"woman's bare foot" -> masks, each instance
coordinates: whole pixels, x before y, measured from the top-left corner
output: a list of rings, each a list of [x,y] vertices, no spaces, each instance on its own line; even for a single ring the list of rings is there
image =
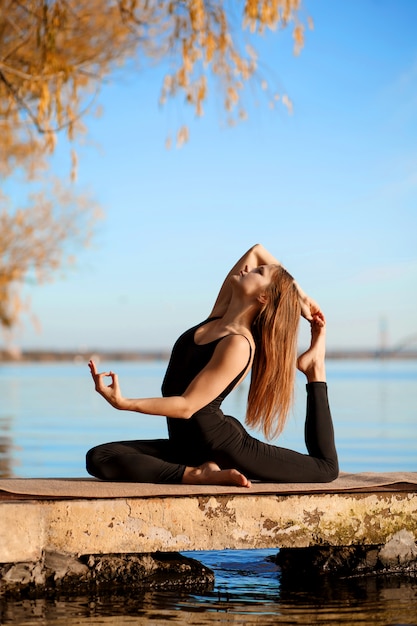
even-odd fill
[[[297,365],[298,369],[306,375],[308,382],[325,382],[326,378],[325,365],[325,343],[326,333],[324,316],[316,314],[311,322],[311,343],[309,349],[298,358]]]
[[[198,467],[186,467],[182,481],[183,484],[196,484],[219,485],[250,487],[251,485],[250,481],[242,474],[237,470],[233,469],[221,470],[219,466],[213,462],[207,462]]]

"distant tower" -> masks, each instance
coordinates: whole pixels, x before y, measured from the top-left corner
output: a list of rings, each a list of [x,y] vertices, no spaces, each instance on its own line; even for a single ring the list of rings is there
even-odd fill
[[[379,350],[381,354],[387,353],[386,352],[388,348],[388,338],[387,321],[386,317],[381,317],[380,319],[379,330]]]

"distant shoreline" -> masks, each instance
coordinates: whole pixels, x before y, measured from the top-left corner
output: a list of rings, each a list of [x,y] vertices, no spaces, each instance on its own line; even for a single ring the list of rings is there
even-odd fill
[[[80,351],[64,350],[28,350],[14,351],[0,350],[0,363],[27,363],[66,362],[86,362],[91,358],[101,361],[150,362],[167,361],[170,356],[170,351],[166,350],[142,351],[120,351],[93,349]],[[354,349],[350,350],[342,349],[328,349],[326,358],[330,360],[417,360],[417,350],[392,351],[388,350]]]

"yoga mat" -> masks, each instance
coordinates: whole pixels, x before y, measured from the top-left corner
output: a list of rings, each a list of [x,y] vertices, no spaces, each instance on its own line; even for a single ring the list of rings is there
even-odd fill
[[[212,495],[235,494],[239,495],[272,494],[281,495],[327,493],[393,491],[417,491],[417,472],[399,472],[377,473],[368,472],[366,473],[341,473],[337,479],[330,483],[271,483],[253,482],[251,488],[211,485],[184,485],[180,484],[170,485],[160,484],[100,481],[93,478],[8,478],[0,479],[0,499],[56,499],[67,498],[78,499],[179,497],[202,495]]]

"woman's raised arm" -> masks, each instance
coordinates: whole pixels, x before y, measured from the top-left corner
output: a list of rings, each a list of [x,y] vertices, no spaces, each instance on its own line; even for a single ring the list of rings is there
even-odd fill
[[[237,274],[247,266],[250,268],[254,268],[261,265],[272,264],[281,265],[279,261],[260,244],[255,244],[237,261],[227,275],[222,285],[212,310],[209,317],[222,317],[226,311],[231,298],[232,289],[231,284],[231,277]]]
[[[221,288],[209,317],[222,317],[226,311],[231,298],[232,289],[231,284],[231,277],[237,274],[247,266],[250,269],[263,265],[273,264],[283,266],[262,244],[255,244],[241,257],[229,272],[224,281]],[[323,315],[319,305],[302,290],[298,283],[294,280],[299,296],[301,308],[301,313],[304,318],[311,322],[314,315]]]

